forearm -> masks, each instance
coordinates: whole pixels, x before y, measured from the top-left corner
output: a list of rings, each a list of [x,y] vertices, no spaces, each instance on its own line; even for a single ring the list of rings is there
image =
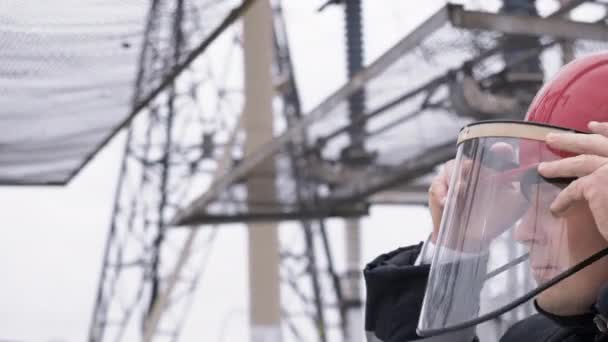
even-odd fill
[[[422,244],[418,245],[402,248],[380,256],[366,266],[364,273],[367,289],[366,312],[366,330],[381,341],[385,342],[394,341],[406,341],[420,338],[415,333],[429,270],[429,265],[414,266],[414,263],[420,252]]]
[[[399,342],[416,340],[441,342],[445,341],[466,342],[472,341],[475,337],[474,328],[425,339],[417,335],[416,331],[428,278],[428,277],[433,249],[423,248],[422,242],[421,244],[400,249],[380,256],[366,266],[364,273],[367,287],[366,318],[366,326],[368,342]],[[426,249],[426,255],[421,256],[421,250]]]

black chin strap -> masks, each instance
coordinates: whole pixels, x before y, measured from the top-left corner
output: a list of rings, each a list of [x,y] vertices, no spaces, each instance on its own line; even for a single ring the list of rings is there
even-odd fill
[[[538,287],[530,291],[521,297],[509,304],[501,308],[488,313],[471,320],[467,321],[448,327],[439,329],[417,330],[418,334],[422,337],[428,337],[456,331],[476,325],[497,317],[519,306],[532,299],[544,291],[576,273],[607,255],[608,255],[608,247],[594,254],[545,283]]]
[[[485,281],[486,281],[508,270],[512,267],[527,260],[529,256],[529,253],[526,253],[521,256],[507,263],[502,266],[495,269],[489,273],[485,276]]]
[[[537,312],[555,323],[561,327],[568,328],[585,330],[595,334],[596,330],[594,320],[596,313],[592,307],[589,312],[577,315],[562,316],[551,313],[544,310],[535,299],[534,306]]]

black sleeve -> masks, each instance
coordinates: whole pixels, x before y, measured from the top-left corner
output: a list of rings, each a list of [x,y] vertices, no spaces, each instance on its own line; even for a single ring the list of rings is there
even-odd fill
[[[422,242],[417,245],[398,249],[394,251],[380,256],[368,264],[364,270],[367,292],[365,324],[366,331],[384,342],[405,341],[417,339],[416,330],[429,271],[429,265],[413,266],[422,246]]]

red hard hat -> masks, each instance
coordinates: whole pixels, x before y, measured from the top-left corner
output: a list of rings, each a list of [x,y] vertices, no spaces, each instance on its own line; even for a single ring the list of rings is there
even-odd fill
[[[588,123],[592,121],[608,122],[608,53],[600,53],[577,59],[566,65],[549,81],[543,86],[534,99],[525,117],[525,121],[541,123],[586,132]]]
[[[580,58],[562,67],[554,77],[546,83],[538,92],[528,110],[524,121],[528,122],[554,126],[581,132],[589,132],[588,123],[592,121],[608,122],[608,53],[601,53]],[[549,161],[574,156],[575,154],[554,149],[545,144],[529,140],[522,140],[519,144],[519,166],[503,174],[504,179],[518,178],[532,168],[536,168],[541,161]]]
[[[588,123],[592,121],[608,122],[608,53],[600,53],[577,59],[561,68],[556,75],[541,88],[535,97],[526,114],[525,121],[540,123],[583,132],[588,132]],[[520,165],[524,167],[538,164],[538,157],[544,160],[553,160],[572,156],[575,154],[555,150],[545,145],[531,144],[528,148],[520,145]],[[525,151],[530,148],[534,151]]]

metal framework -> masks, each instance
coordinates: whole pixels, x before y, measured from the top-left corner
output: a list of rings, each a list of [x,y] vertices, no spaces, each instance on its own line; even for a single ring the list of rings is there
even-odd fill
[[[577,22],[557,16],[541,19],[537,17],[530,16],[496,13],[490,13],[479,11],[472,11],[464,10],[463,6],[459,5],[448,5],[447,9],[449,18],[452,24],[456,27],[468,29],[474,29],[489,30],[499,32],[506,34],[520,34],[540,36],[548,36],[560,39],[583,39],[603,41],[608,40],[608,26],[589,23]]]
[[[366,214],[370,203],[423,203],[424,186],[409,183],[435,170],[437,165],[454,157],[454,140],[427,147],[394,165],[384,165],[365,154],[368,166],[360,167],[347,160],[330,161],[323,157],[322,151],[340,136],[349,135],[350,143],[344,156],[364,156],[366,139],[414,119],[432,109],[451,110],[446,89],[460,77],[489,59],[502,56],[506,48],[500,44],[479,53],[462,65],[389,99],[366,107],[363,95],[367,85],[446,24],[469,29],[493,30],[498,33],[525,33],[513,25],[530,24],[537,36],[551,35],[557,38],[531,48],[504,64],[504,69],[518,66],[566,38],[605,39],[606,25],[584,24],[556,18],[552,19],[466,11],[458,6],[445,6],[368,67],[352,73],[349,81],[309,113],[302,116],[282,13],[279,5],[275,11],[275,31],[276,77],[281,116],[286,122],[286,131],[244,160],[234,156],[242,152],[239,139],[242,97],[240,83],[224,86],[217,74],[218,66],[200,56],[217,42],[226,50],[240,50],[238,26],[232,25],[254,0],[244,0],[219,25],[199,39],[203,14],[193,15],[197,0],[152,0],[132,114],[142,113],[130,124],[96,304],[89,337],[90,341],[144,340],[177,340],[210,247],[218,231],[216,223],[264,220],[298,220],[297,245],[282,247],[281,273],[287,305],[284,309],[285,325],[294,340],[344,340],[347,329],[346,312],[349,304],[343,293],[343,275],[337,268],[324,219],[330,216],[357,217]],[[221,211],[223,203],[237,203],[236,195],[257,166],[278,155],[277,161],[286,165],[283,176],[294,190],[295,200],[287,210]],[[349,123],[311,141],[310,126],[330,117],[339,104],[350,103]],[[409,102],[416,103],[409,111],[392,117],[382,126],[366,130],[366,122],[385,115],[398,106]],[[486,89],[501,90],[503,69],[485,76],[480,81]],[[583,1],[573,1],[567,10],[558,11],[554,16],[563,15]],[[575,33],[555,29],[554,24],[574,29]],[[216,213],[206,210],[213,205],[221,207]],[[231,60],[222,60],[220,67],[231,65]],[[167,228],[176,225],[187,226],[192,229]],[[196,189],[207,189],[201,197]],[[315,331],[315,336],[306,336],[307,331]]]
[[[309,184],[296,184],[303,197],[301,210],[291,213],[254,212],[243,215],[205,215],[205,229],[167,230],[168,219],[193,198],[191,191],[205,187],[239,162],[232,155],[241,148],[238,143],[240,130],[241,83],[227,84],[215,73],[219,66],[198,56],[205,51],[201,46],[212,48],[215,39],[221,39],[219,49],[235,59],[221,61],[221,68],[239,64],[241,52],[239,26],[225,24],[236,20],[235,14],[242,14],[250,2],[244,2],[198,47],[191,49],[186,37],[196,25],[191,21],[201,19],[184,15],[195,2],[154,0],[151,6],[135,101],[135,111],[142,112],[129,126],[112,221],[108,238],[96,304],[89,335],[89,341],[141,340],[146,341],[177,341],[212,244],[219,231],[215,223],[264,220],[298,220],[301,224],[300,234],[306,246],[288,245],[282,248],[281,274],[287,305],[283,308],[286,326],[296,340],[306,335],[306,331],[316,331],[316,338],[327,342],[328,334],[334,329],[331,312],[343,312],[339,281],[323,219],[332,215],[343,217],[360,216],[367,213],[367,206],[363,205],[326,212],[308,204],[313,195]],[[299,101],[281,8],[277,6],[275,14],[276,79],[285,79],[288,85],[279,94],[283,116],[290,123],[300,115]],[[339,319],[338,328],[343,325],[343,319]],[[205,87],[213,83],[213,90]]]
[[[324,219],[334,214],[321,209],[317,200],[318,184],[311,182],[305,171],[313,168],[308,158],[299,158],[302,148],[308,144],[305,132],[301,132],[300,139],[289,143],[287,147],[291,175],[294,181],[298,213],[314,212],[316,217],[302,218],[299,221],[301,240],[304,246],[283,246],[281,267],[282,279],[285,284],[284,290],[287,294],[283,304],[284,318],[295,340],[310,340],[311,336],[304,339],[306,332],[301,329],[308,325],[308,331],[317,331],[316,340],[323,342],[330,340],[330,332],[337,329],[338,334],[343,340],[346,334],[345,299],[342,292],[342,287],[335,263]],[[281,111],[288,128],[300,119],[302,111],[290,53],[286,27],[281,12],[281,7],[277,6],[275,14],[275,48],[277,78],[286,80],[286,85],[280,93],[282,107]],[[299,310],[308,317],[308,324],[295,324],[294,319],[294,309]],[[337,321],[331,324],[329,316],[337,316]],[[361,216],[362,210],[358,211],[353,217]],[[288,300],[291,293],[292,301]]]
[[[422,25],[402,39],[399,43],[370,65],[353,76],[349,81],[310,112],[294,123],[283,133],[275,138],[249,157],[241,162],[228,173],[214,182],[206,192],[185,208],[179,211],[170,223],[172,225],[180,225],[190,217],[205,211],[205,207],[218,197],[224,191],[248,175],[255,166],[280,151],[291,141],[302,135],[306,128],[314,122],[321,120],[327,115],[342,101],[362,88],[371,79],[384,71],[404,54],[413,49],[429,34],[445,23],[446,10],[444,8],[430,18]],[[383,108],[372,112],[377,115],[390,106],[400,102],[415,94],[406,94],[401,98],[397,99]],[[417,93],[429,89],[429,84],[423,88],[415,91]],[[447,80],[447,76],[433,82],[438,83]]]
[[[344,85],[314,109],[284,132],[242,162],[230,172],[213,184],[209,190],[186,208],[180,211],[171,223],[179,225],[189,217],[205,211],[205,207],[238,180],[244,178],[259,163],[273,155],[280,153],[283,148],[309,126],[326,118],[340,104],[359,91],[374,78],[381,74],[402,56],[415,48],[427,37],[447,23],[458,27],[459,23],[472,21],[473,17],[479,22],[490,22],[497,14],[466,11],[458,6],[448,5],[440,10],[369,66],[357,73]],[[501,54],[506,50],[501,44],[490,50],[484,51],[465,63],[460,69],[452,70],[396,97],[375,108],[370,108],[365,115],[360,116],[349,124],[338,129],[322,137],[312,149],[323,148],[327,143],[364,122],[387,113],[391,108],[420,96],[427,99],[415,110],[400,117],[385,126],[389,128],[412,119],[421,114],[427,109],[437,105],[443,105],[446,99],[437,100],[433,103],[429,102],[439,88],[446,86],[456,74]],[[359,181],[347,181],[344,189],[337,189],[328,199],[328,203],[344,203],[392,186],[397,182],[405,182],[432,170],[431,167],[421,167],[425,170],[412,172],[408,166],[415,162],[417,155],[410,160],[404,161],[406,166],[398,166],[394,169],[372,169],[364,176],[360,176]],[[600,37],[594,32],[602,32],[606,30],[606,24],[583,24],[561,19],[547,19],[529,16],[515,15],[498,15],[513,26],[521,21],[538,23],[531,26],[541,28],[530,33],[534,35],[552,34],[544,28],[544,20],[557,21],[562,24],[578,29],[575,34],[579,38],[583,37],[589,40],[595,40]],[[539,55],[543,51],[561,42],[560,30],[551,35],[559,38],[526,50],[517,59],[506,62],[504,69],[524,63],[529,59]],[[437,154],[432,166],[452,158],[454,150],[449,144],[444,145],[453,152],[445,154],[440,147],[434,146],[429,150],[421,151],[420,155],[429,157]],[[379,182],[377,177],[373,177],[374,172],[387,179]],[[500,33],[507,24],[492,28]],[[494,76],[490,75],[484,80],[492,82]],[[382,129],[365,136],[381,133]],[[401,167],[408,171],[404,174],[400,171]],[[486,28],[480,24],[477,28]],[[466,24],[469,29],[473,24]],[[555,13],[561,15],[562,10]],[[593,32],[588,28],[593,26]]]
[[[209,181],[218,167],[212,160],[224,144],[230,144],[230,132],[235,130],[235,116],[231,106],[241,101],[239,89],[230,89],[227,83],[214,84],[220,76],[215,75],[218,66],[199,58],[222,33],[228,51],[238,49],[239,39],[231,26],[253,1],[245,1],[236,8],[214,29],[199,26],[204,18],[199,2],[184,0],[173,1],[153,0],[151,4],[133,107],[133,115],[142,112],[129,126],[114,208],[102,269],[97,297],[89,334],[89,341],[146,340],[177,340],[211,244],[217,233],[214,229],[198,235],[184,243],[180,234],[167,234],[165,227],[176,208],[192,198],[191,188]],[[171,272],[174,263],[179,263],[178,252],[188,254],[188,262],[180,266],[179,279]],[[214,117],[202,109],[203,104],[222,112]],[[216,1],[207,3],[205,10],[215,7],[219,12],[224,4]],[[215,102],[201,103],[201,96],[213,98]],[[162,308],[162,318],[156,315],[159,302]],[[181,250],[173,250],[171,245],[181,245]],[[172,296],[166,299],[165,293],[170,289]],[[238,60],[231,60],[231,64],[238,65]],[[195,39],[203,35],[202,41]]]

